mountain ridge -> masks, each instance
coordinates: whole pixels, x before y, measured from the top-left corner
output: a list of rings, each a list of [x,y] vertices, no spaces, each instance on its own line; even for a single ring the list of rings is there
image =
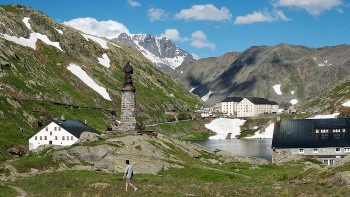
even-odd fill
[[[338,83],[345,77],[349,75],[350,58],[348,56],[350,53],[350,45],[340,45],[329,47],[316,48],[316,49],[298,45],[291,45],[283,43],[275,46],[254,46],[240,53],[234,52],[230,52],[219,57],[215,58],[198,60],[194,62],[181,65],[174,72],[172,76],[179,81],[189,90],[201,97],[211,92],[212,93],[206,103],[211,106],[229,96],[254,96],[272,99],[280,103],[290,103],[294,98],[299,102],[295,105],[301,105],[307,100],[315,96]],[[278,95],[273,86],[280,85],[281,89],[282,95]],[[220,59],[230,55],[235,57],[227,60]],[[204,80],[203,73],[207,74]],[[210,70],[216,70],[215,74]]]

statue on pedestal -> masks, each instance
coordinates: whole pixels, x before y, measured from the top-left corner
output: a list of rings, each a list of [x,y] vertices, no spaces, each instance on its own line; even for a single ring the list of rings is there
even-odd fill
[[[131,62],[129,62],[125,64],[124,69],[124,76],[125,80],[123,89],[131,89],[135,88],[133,86],[132,76],[133,72],[133,68],[130,63]]]

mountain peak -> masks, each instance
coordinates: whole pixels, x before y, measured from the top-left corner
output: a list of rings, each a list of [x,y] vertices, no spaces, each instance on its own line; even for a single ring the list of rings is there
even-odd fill
[[[148,59],[152,62],[156,64],[160,69],[166,72],[170,70],[175,69],[183,63],[191,62],[195,60],[192,55],[176,46],[169,38],[163,37],[159,37],[148,34],[133,34],[129,35],[125,33],[123,33],[115,40],[122,43],[137,49]]]

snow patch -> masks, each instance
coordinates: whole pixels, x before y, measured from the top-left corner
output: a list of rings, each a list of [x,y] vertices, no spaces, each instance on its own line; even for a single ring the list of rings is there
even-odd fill
[[[30,18],[28,17],[24,17],[22,21],[26,26],[28,29],[32,30],[31,25],[29,23]]]
[[[80,66],[71,63],[67,68],[70,71],[80,79],[87,85],[98,93],[104,98],[107,100],[111,101],[111,99],[105,88],[100,86],[91,78],[88,75]]]
[[[55,28],[55,29],[59,34],[63,34],[63,31],[60,29]]]
[[[271,124],[264,130],[265,131],[260,133],[260,130],[256,132],[253,136],[247,137],[244,138],[253,139],[251,138],[257,139],[268,138],[272,138],[273,136],[274,127],[274,123]]]
[[[298,100],[297,99],[293,99],[289,102],[293,105],[294,105],[298,103]]]
[[[281,95],[282,95],[281,89],[280,91],[281,85],[279,84],[277,84],[273,86],[273,88],[276,93],[276,94]]]
[[[336,113],[332,114],[322,115],[317,115],[313,117],[309,118],[306,119],[322,119],[333,118],[337,118],[337,116],[341,113]]]
[[[317,60],[317,58],[315,57],[312,58],[315,60]]]
[[[97,57],[99,58],[98,59],[99,63],[107,68],[111,67],[110,66],[110,60],[107,54],[105,52],[102,56],[102,58]]]
[[[191,88],[189,92],[191,92],[195,90],[198,86],[197,87]]]
[[[47,44],[55,47],[61,51],[63,51],[61,47],[60,46],[59,42],[54,42],[50,41],[48,37],[45,35],[38,33],[32,32],[30,35],[30,37],[28,39],[23,37],[10,36],[10,35],[0,33],[0,37],[1,37],[7,40],[15,43],[26,47],[30,47],[34,49],[36,49],[36,44],[37,40],[40,40]]]
[[[107,43],[108,42],[103,39],[98,37],[97,37],[85,34],[80,34],[88,41],[89,39],[99,44],[100,44],[100,46],[104,49],[109,49]]]
[[[294,91],[291,91],[291,94],[294,95]]]
[[[231,138],[235,138],[235,136],[240,134],[241,130],[240,131],[240,126],[243,125],[246,120],[236,119],[220,118],[218,118],[214,120],[204,126],[217,134],[214,136],[210,136],[209,139],[225,139],[228,133],[232,133],[231,136]]]
[[[323,67],[324,65],[325,64],[322,63],[318,64],[318,66]]]
[[[350,100],[348,100],[348,101],[342,104],[342,106],[349,107],[350,107]]]
[[[50,41],[48,37],[45,35],[39,33],[33,32],[31,34],[30,32],[30,37],[28,39],[23,37],[19,37],[13,36],[6,34],[0,33],[0,37],[1,37],[7,40],[26,47],[30,47],[34,49],[36,49],[36,43],[38,39],[42,41],[47,44],[55,47],[61,51],[63,51],[60,46],[59,42],[54,42]],[[28,29],[31,29],[31,27],[29,23],[29,17],[25,17],[22,21],[24,22]]]
[[[206,95],[201,98],[204,102],[208,100],[210,96],[213,92],[211,91],[209,91]]]

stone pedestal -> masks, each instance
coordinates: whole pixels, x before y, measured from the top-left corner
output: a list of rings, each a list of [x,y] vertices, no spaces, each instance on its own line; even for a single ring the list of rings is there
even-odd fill
[[[135,89],[133,88],[123,88],[122,90],[121,103],[121,115],[120,120],[121,122],[118,127],[118,131],[124,133],[130,131],[135,131],[136,129],[136,106]]]

